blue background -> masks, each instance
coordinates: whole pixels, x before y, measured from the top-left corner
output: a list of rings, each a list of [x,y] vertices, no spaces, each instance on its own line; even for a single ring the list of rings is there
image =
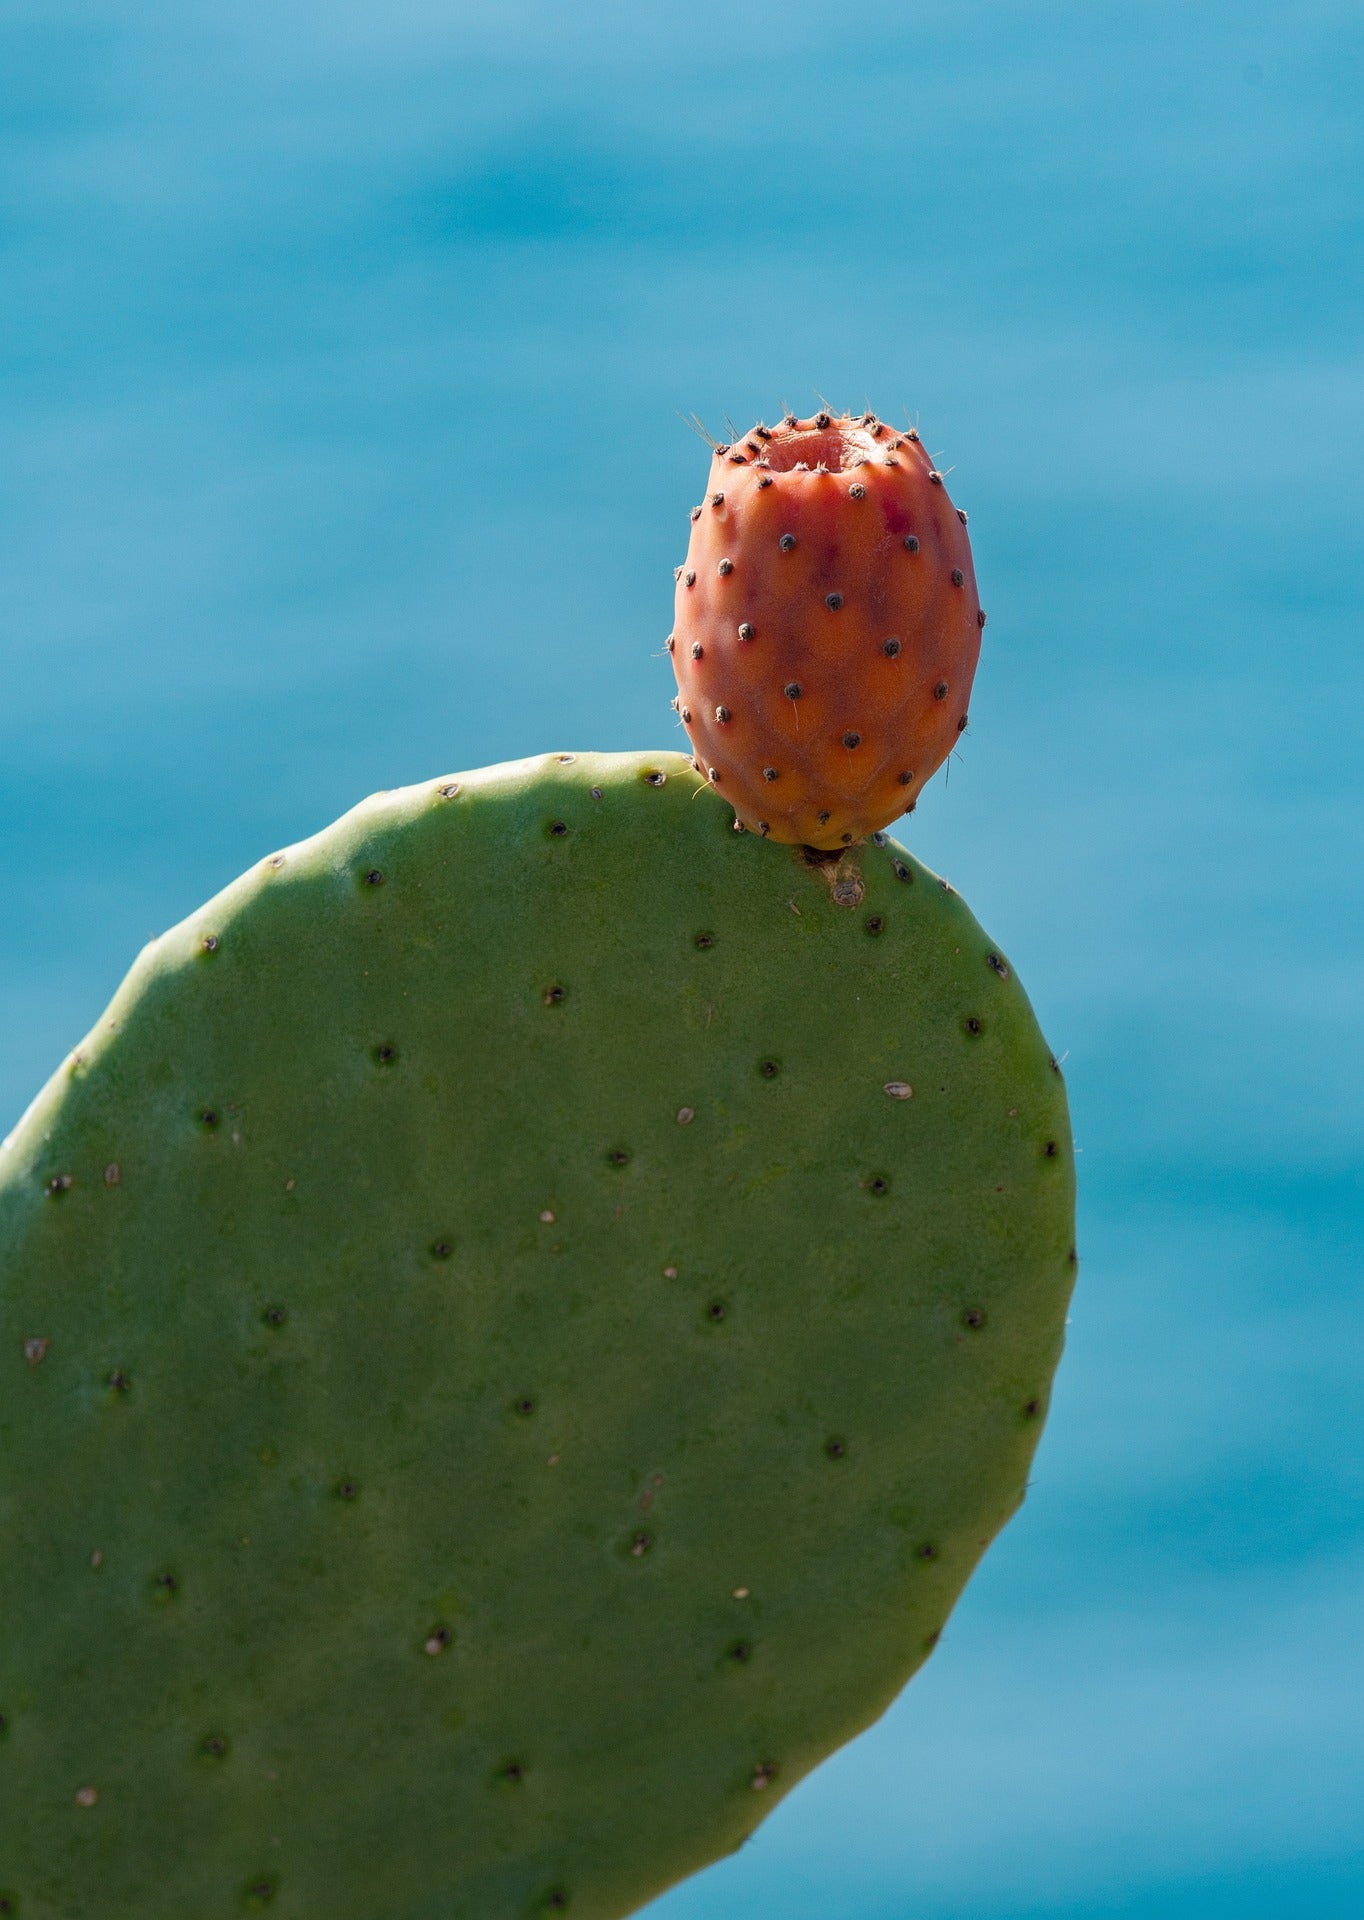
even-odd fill
[[[1071,1920],[1356,1915],[1364,1910],[1364,1414],[1361,1409],[1361,581],[1364,570],[1364,16],[1355,4],[1142,4],[543,4],[543,0],[0,3],[0,847],[0,1128],[93,1020],[137,949],[265,850],[311,831],[371,789],[549,748],[646,746],[674,740],[662,636],[706,453],[678,416],[694,407],[713,429],[827,399],[912,417],[968,509],[989,625],[968,738],[907,834],[1009,949],[1066,1064],[1081,1155],[1083,1268],[1067,1361],[1026,1511],[987,1559],[933,1661],[882,1724],[798,1789],[741,1855],[662,1899],[650,1920]]]

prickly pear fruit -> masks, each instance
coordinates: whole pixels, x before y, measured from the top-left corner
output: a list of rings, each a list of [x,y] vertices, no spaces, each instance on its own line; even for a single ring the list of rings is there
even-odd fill
[[[286,1920],[614,1920],[739,1843],[801,1775],[876,1717],[928,1654],[976,1560],[1021,1501],[1059,1350],[1072,1273],[1072,1162],[1063,1088],[1016,976],[956,895],[890,843],[822,862],[733,833],[680,756],[556,755],[376,796],[317,837],[268,858],[144,952],[110,1008],[0,1149],[0,1895],[23,1920],[206,1920],[264,1908]]]
[[[804,420],[793,417],[715,450],[707,498],[695,509],[687,560],[678,571],[674,627],[668,642],[679,688],[675,704],[692,744],[697,766],[744,827],[777,841],[828,850],[852,844],[907,812],[964,729],[985,616],[979,607],[965,514],[956,509],[914,430],[898,432],[868,414],[858,420],[823,412]]]

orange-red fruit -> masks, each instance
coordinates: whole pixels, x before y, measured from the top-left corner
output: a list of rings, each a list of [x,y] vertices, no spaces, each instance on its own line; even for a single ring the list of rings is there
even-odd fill
[[[964,728],[983,626],[965,523],[914,432],[900,433],[875,419],[822,414],[754,432],[714,454],[707,496],[694,517],[686,564],[678,571],[674,631],[669,644],[679,689],[677,704],[700,770],[746,828],[781,842],[831,849],[860,840],[909,810]]]

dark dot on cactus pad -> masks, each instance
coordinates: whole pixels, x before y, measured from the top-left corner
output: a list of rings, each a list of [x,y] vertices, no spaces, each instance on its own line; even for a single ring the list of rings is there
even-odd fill
[[[203,951],[210,954],[216,952],[220,945],[220,937],[215,933],[208,933],[202,937],[201,946]]]
[[[657,788],[663,786],[666,782],[666,773],[659,769],[649,769],[644,771],[641,777],[645,783]]]
[[[770,824],[764,821],[759,821],[757,824],[759,833],[761,837],[766,837],[770,831]]]
[[[527,1417],[534,1413],[536,1408],[536,1402],[533,1397],[523,1395],[515,1400],[513,1404],[515,1413],[523,1417]]]
[[[1074,1265],[1078,1264],[1078,1256],[1076,1246],[1072,1246],[1069,1250],[1067,1257],[1068,1264]]]
[[[943,475],[937,470],[930,469],[928,476],[931,484],[942,486]]]
[[[765,427],[765,425],[759,424],[753,431],[756,437],[765,442],[771,440],[772,436],[771,431]]]
[[[903,545],[906,550],[912,553],[918,552],[920,548],[920,543],[917,537],[911,534],[905,536],[903,540]]]
[[[707,1308],[707,1318],[711,1321],[717,1323],[723,1321],[726,1316],[726,1308],[724,1303],[719,1301],[712,1301]]]
[[[437,791],[440,796],[447,799],[451,799],[457,796],[461,790],[460,782],[447,782],[438,787]]]
[[[720,705],[715,708],[714,715],[716,722],[720,724],[724,724],[728,722],[731,716],[730,711],[726,706]]]
[[[738,636],[741,641],[748,641],[752,640],[754,632],[752,624],[745,621],[738,626],[737,630]]]
[[[383,885],[385,881],[385,875],[381,869],[375,867],[366,871],[364,878],[366,885],[376,887]]]
[[[893,452],[885,455],[883,464],[890,467],[898,467],[899,464]]]
[[[855,731],[847,731],[842,738],[842,742],[846,749],[853,750],[861,744],[861,734]]]
[[[843,597],[841,593],[832,592],[825,597],[825,604],[830,610],[837,611],[843,606]]]
[[[868,1178],[864,1183],[867,1191],[877,1197],[883,1197],[889,1194],[890,1184],[888,1178],[883,1175],[876,1175]]]
[[[883,642],[882,651],[887,658],[897,658],[901,651],[901,643],[898,638],[892,637]]]
[[[505,1763],[497,1769],[494,1778],[499,1782],[511,1785],[520,1785],[524,1779],[525,1769],[523,1763],[513,1760]]]
[[[202,1740],[200,1750],[205,1757],[215,1760],[220,1760],[226,1757],[230,1749],[230,1744],[224,1735],[211,1733]]]
[[[851,831],[847,831],[842,834],[841,838],[843,845],[852,845],[854,837]]]
[[[1024,1404],[1022,1411],[1027,1418],[1036,1418],[1041,1411],[1041,1401],[1037,1398],[1032,1398]]]
[[[976,618],[978,627],[982,629],[985,627],[987,620],[987,615],[984,609],[978,609]]]
[[[978,1307],[970,1307],[963,1311],[961,1317],[963,1326],[971,1330],[979,1330],[985,1326],[987,1317],[985,1311]]]
[[[675,634],[668,634],[666,641],[666,648],[671,653],[675,651]]]
[[[826,1440],[824,1447],[824,1451],[827,1457],[833,1460],[844,1458],[847,1450],[845,1440],[837,1435]]]
[[[562,765],[571,764],[576,761],[576,754],[570,753],[560,753],[555,755],[555,759],[557,763]]]
[[[0,1714],[0,1738],[9,1732],[9,1720],[7,1715]]]
[[[821,824],[827,824],[831,817],[829,810],[821,810],[817,815],[818,822]]]
[[[933,687],[933,697],[937,700],[942,700],[946,698],[948,691],[948,683],[945,681],[940,681]]]
[[[784,688],[784,694],[788,699],[795,700],[801,697],[802,689],[798,682],[788,682]]]
[[[769,487],[774,483],[770,475],[764,475],[759,478],[758,485],[760,489]]]
[[[651,1548],[654,1543],[652,1535],[646,1531],[639,1531],[632,1537],[629,1550],[632,1557],[640,1558],[644,1556]]]
[[[162,1597],[172,1597],[179,1591],[180,1583],[179,1579],[174,1573],[164,1572],[155,1576],[153,1583],[155,1589]]]
[[[763,776],[764,780],[770,783],[775,781],[779,778],[778,770],[772,767],[767,767],[763,769]]]
[[[707,769],[707,778],[710,784],[714,785],[718,784],[721,778],[720,771],[712,766]]]
[[[726,495],[721,491],[717,491],[712,494],[710,498],[710,503],[713,508],[719,508],[723,503]]]
[[[963,1030],[971,1037],[979,1036],[983,1030],[983,1024],[977,1016],[967,1016],[963,1022]]]
[[[821,429],[827,428],[831,423],[831,417],[826,411],[822,411],[815,416],[815,426]]]
[[[131,1388],[131,1381],[128,1375],[120,1368],[114,1368],[107,1377],[107,1384],[111,1390],[120,1395],[128,1393]]]
[[[873,845],[879,848],[884,848],[887,843],[887,837],[884,832],[879,830],[872,833],[871,838]]]
[[[713,457],[717,459],[725,455],[729,450],[729,443],[720,443],[715,446],[713,450]]]
[[[450,1645],[451,1636],[448,1627],[441,1625],[433,1628],[429,1633],[423,1643],[423,1652],[430,1657],[437,1657]]]
[[[759,1063],[759,1071],[762,1077],[769,1080],[773,1079],[780,1074],[780,1063],[774,1058],[766,1058]]]
[[[1009,969],[1007,965],[998,954],[991,952],[986,957],[988,966],[1002,979],[1009,979]]]
[[[590,794],[593,799],[600,801],[603,797],[603,789],[599,786],[594,785],[590,790]]]
[[[698,640],[692,642],[690,650],[692,659],[699,659],[703,657],[704,648],[703,643]]]
[[[377,1064],[387,1066],[395,1063],[398,1057],[398,1049],[391,1043],[382,1043],[373,1050],[373,1056]]]
[[[954,568],[951,572],[951,580],[953,585],[960,588],[964,583],[964,574],[962,570],[958,568]]]
[[[607,1155],[608,1162],[612,1167],[621,1168],[628,1164],[631,1157],[629,1151],[622,1148],[617,1148],[609,1151]]]
[[[220,1116],[216,1109],[205,1109],[200,1112],[199,1118],[202,1125],[209,1130],[215,1129],[220,1123]]]
[[[716,941],[716,936],[708,931],[700,931],[694,937],[694,945],[699,950],[707,950],[713,947]]]
[[[1056,1141],[1049,1141],[1045,1143],[1043,1150],[1044,1157],[1053,1158],[1058,1156],[1058,1147]]]
[[[747,830],[743,822],[736,816],[732,823],[732,830],[737,833],[745,833]]]
[[[968,515],[965,509],[957,508],[956,510],[959,521],[964,525],[968,524]]]
[[[272,1903],[276,1896],[277,1886],[274,1880],[263,1878],[251,1883],[246,1892],[247,1903],[259,1907]]]
[[[727,1651],[727,1657],[738,1665],[745,1665],[751,1660],[753,1648],[750,1642],[741,1640],[731,1644]]]
[[[967,729],[969,722],[969,716],[964,714],[959,719],[957,726],[957,733],[961,734]]]
[[[912,870],[904,863],[897,859],[892,861],[892,869],[898,881],[911,883],[913,879]]]
[[[449,1259],[452,1253],[452,1243],[442,1238],[433,1242],[430,1249],[432,1256],[439,1260]]]
[[[727,558],[722,558],[719,562],[717,568],[718,573],[723,576],[727,575],[733,572],[733,561]]]
[[[879,935],[884,929],[884,921],[881,916],[873,915],[865,922],[866,930],[870,935]]]
[[[271,1305],[263,1309],[261,1316],[263,1323],[275,1330],[281,1327],[287,1322],[287,1310],[281,1305]]]
[[[938,1548],[932,1543],[925,1543],[917,1549],[917,1557],[925,1561],[935,1560],[938,1556]]]
[[[693,507],[690,511],[690,517],[693,522],[697,521],[701,515],[702,509],[699,505]]]
[[[684,724],[690,724],[691,718],[691,709],[686,706],[680,706],[678,710]],[[666,776],[661,775],[655,780],[650,780],[650,784],[659,785],[663,784]]]
[[[760,1791],[765,1790],[775,1778],[778,1770],[775,1764],[765,1763],[754,1767],[749,1784],[753,1791]]]
[[[910,427],[906,432],[905,438],[910,441],[917,443],[920,438],[918,430]]]
[[[344,1478],[336,1484],[336,1494],[342,1500],[348,1502],[352,1501],[358,1496],[358,1486],[352,1479]]]
[[[740,453],[731,453],[729,457],[732,464],[747,464],[747,460],[744,454]]]
[[[865,486],[859,483],[855,483],[849,487],[849,497],[855,499],[862,499],[865,495]]]
[[[546,831],[552,837],[561,838],[567,835],[569,831],[568,824],[560,820],[550,822]]]
[[[694,587],[696,579],[696,574],[694,570],[688,570],[685,575],[685,585],[690,588]]]
[[[556,1912],[566,1910],[569,1905],[569,1895],[562,1889],[553,1889],[546,1896],[543,1904],[546,1910]]]
[[[779,547],[782,552],[790,552],[797,544],[795,535],[791,533],[784,533],[779,540]]]

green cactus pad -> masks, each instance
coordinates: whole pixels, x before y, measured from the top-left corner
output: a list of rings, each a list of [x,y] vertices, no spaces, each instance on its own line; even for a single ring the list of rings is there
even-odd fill
[[[262,863],[143,953],[110,1008],[0,1153],[0,1910],[31,1920],[211,1920],[263,1908],[285,1920],[611,1920],[736,1846],[810,1768],[879,1715],[930,1651],[972,1567],[1021,1500],[1061,1342],[1073,1271],[1071,1149],[1063,1087],[1019,983],[957,895],[890,842],[819,863],[739,833],[680,756],[558,754],[373,797],[325,832]]]

